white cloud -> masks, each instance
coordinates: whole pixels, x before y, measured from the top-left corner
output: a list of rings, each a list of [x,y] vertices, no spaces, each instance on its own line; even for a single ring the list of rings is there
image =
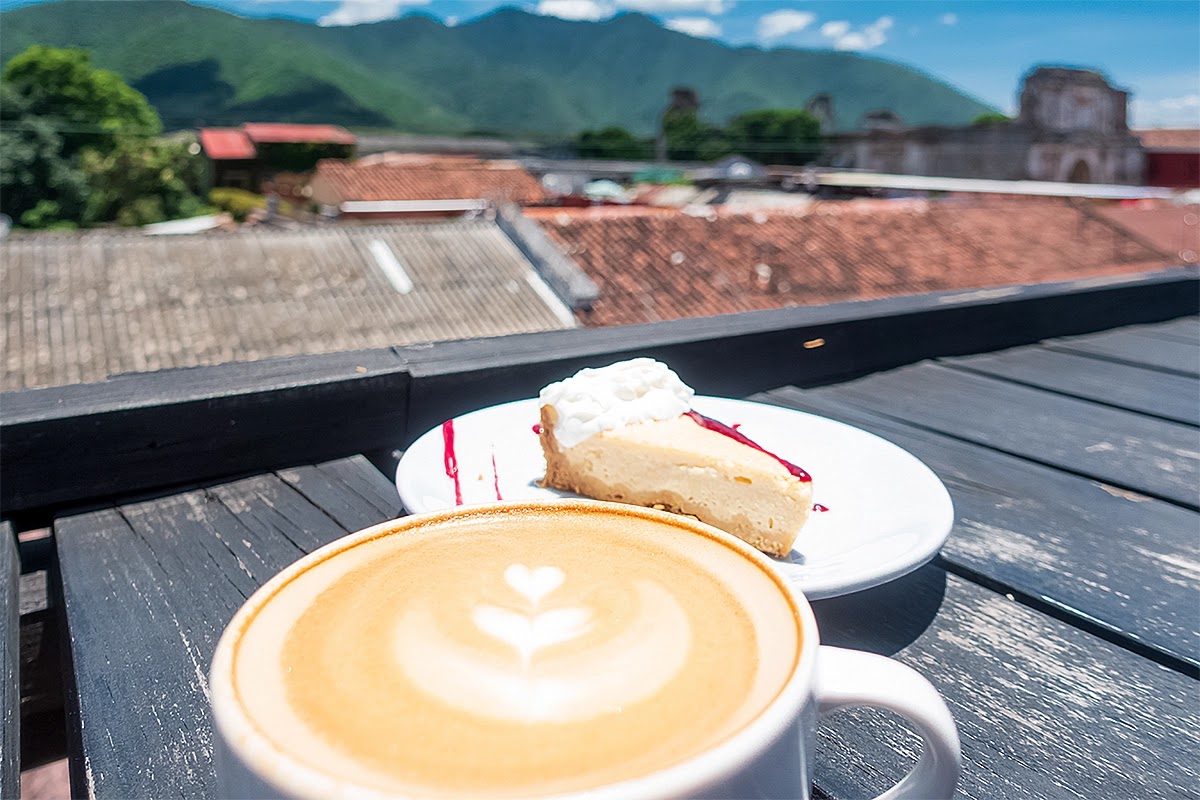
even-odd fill
[[[456,27],[460,21],[458,16],[454,15],[446,16],[443,22],[446,27]]]
[[[1193,128],[1200,127],[1200,93],[1156,99],[1136,98],[1131,102],[1131,124],[1140,127],[1180,127]]]
[[[1166,110],[1176,111],[1196,108],[1200,108],[1200,95],[1193,94],[1174,98],[1168,98],[1158,101],[1159,105]]]
[[[692,12],[716,15],[723,14],[733,6],[733,0],[616,0],[617,6],[629,10],[647,13],[677,13]]]
[[[846,21],[831,21],[822,25],[820,29],[821,35],[827,38],[834,39],[840,38],[850,31],[850,23]]]
[[[834,48],[838,50],[868,50],[879,46],[887,41],[887,33],[894,25],[894,19],[889,16],[882,16],[872,23],[858,30],[853,30],[847,21],[832,21],[823,25],[820,30],[822,36],[831,40]]]
[[[597,21],[611,16],[613,12],[613,6],[604,0],[540,0],[536,8],[536,13],[541,15],[552,16],[567,20],[580,21]]]
[[[804,12],[788,9],[783,9],[763,15],[758,22],[758,36],[761,41],[769,42],[805,29],[816,19],[816,15],[810,12]]]
[[[404,6],[426,5],[430,0],[342,0],[338,7],[318,20],[318,24],[324,26],[344,26],[375,22],[395,18]]]
[[[949,26],[953,26],[957,24],[958,18],[955,13],[945,13],[940,18],[940,22],[944,25]]]
[[[719,36],[722,32],[722,27],[712,19],[705,17],[680,17],[665,21],[665,27],[697,38],[713,38]]]
[[[836,50],[862,50],[869,49],[868,40],[865,34],[860,32],[855,31],[846,34],[839,38],[833,43]]]

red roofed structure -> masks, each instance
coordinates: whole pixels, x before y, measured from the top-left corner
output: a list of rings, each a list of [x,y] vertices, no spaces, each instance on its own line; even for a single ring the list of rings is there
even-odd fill
[[[212,160],[246,160],[255,158],[257,153],[254,144],[243,130],[231,128],[206,128],[199,131],[199,140],[205,154]]]
[[[323,124],[259,123],[244,123],[242,129],[251,140],[257,143],[323,143],[349,145],[354,146],[357,140],[353,134],[340,126]]]
[[[245,123],[239,128],[204,128],[199,131],[199,141],[211,164],[213,185],[259,191],[263,182],[279,171],[305,172],[313,168],[318,160],[324,158],[348,158],[353,156],[357,138],[341,126],[280,123]],[[297,150],[296,145],[306,146]]]
[[[1146,180],[1147,185],[1186,189],[1200,188],[1200,129],[1148,129],[1133,131],[1139,138],[1146,152]]]

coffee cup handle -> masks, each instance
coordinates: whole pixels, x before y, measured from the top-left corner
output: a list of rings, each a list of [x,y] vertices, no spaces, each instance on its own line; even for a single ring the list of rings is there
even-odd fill
[[[952,798],[961,768],[960,740],[954,720],[943,698],[927,680],[914,670],[892,659],[878,655],[822,645],[817,658],[815,692],[820,716],[853,706],[872,706],[895,712],[912,723],[923,738],[923,751],[918,763],[904,779],[880,796],[876,800],[900,800],[905,797],[935,800]]]

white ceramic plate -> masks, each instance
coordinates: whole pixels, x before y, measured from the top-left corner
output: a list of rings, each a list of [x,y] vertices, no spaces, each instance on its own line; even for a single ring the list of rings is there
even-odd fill
[[[912,454],[866,431],[825,418],[774,406],[724,398],[695,397],[692,406],[701,413],[729,424],[740,424],[740,431],[767,449],[800,466],[813,476],[815,501],[830,510],[811,515],[788,558],[775,560],[779,570],[811,599],[832,597],[880,585],[914,570],[936,554],[948,536],[954,517],[951,499],[940,479]],[[534,426],[539,419],[537,400],[529,399],[487,408],[453,419],[454,453],[457,459],[462,500],[466,504],[512,500],[549,500],[577,495],[537,486],[546,468]],[[402,503],[411,514],[452,508],[456,503],[454,482],[446,473],[442,426],[424,433],[402,456],[395,479]]]

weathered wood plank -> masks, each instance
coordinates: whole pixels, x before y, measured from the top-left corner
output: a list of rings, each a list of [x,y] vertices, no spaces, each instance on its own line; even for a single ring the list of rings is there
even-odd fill
[[[1200,789],[1200,765],[1193,746],[1200,715],[1196,699],[1196,681],[969,582],[929,565],[908,576],[873,590],[814,604],[824,643],[892,655],[923,673],[947,699],[963,741],[964,767],[958,796],[965,799],[1022,798],[1196,798]],[[838,799],[872,797],[900,778],[915,761],[920,741],[889,715],[850,711],[830,717],[819,732],[816,770],[817,784]]]
[[[267,475],[55,521],[70,652],[74,666],[74,713],[78,718],[74,793],[94,797],[209,797],[213,795],[212,738],[207,701],[207,670],[218,636],[243,600],[267,579],[300,556],[361,526],[387,518],[367,508],[353,526],[345,526],[275,475]],[[357,458],[330,469],[350,474],[341,485],[360,487],[346,507],[361,498],[373,469]],[[380,475],[374,492],[382,494],[389,485]]]
[[[758,395],[756,399],[832,418],[877,434],[912,452],[940,476],[953,497],[957,522],[941,554],[945,562],[1032,598],[1039,598],[1080,623],[1094,623],[1131,642],[1195,667],[1200,666],[1200,617],[1196,612],[1196,585],[1200,577],[1200,514],[926,430],[808,391],[786,388]]]
[[[975,375],[928,362],[813,391],[817,394],[1008,453],[1100,480],[1110,485],[1165,499],[1195,510],[1200,504],[1200,432],[1194,427],[1157,419],[981,375]]]
[[[358,530],[383,520],[398,517],[404,512],[397,491],[377,469],[360,456],[323,464],[300,467],[279,471],[278,476],[348,530]]]
[[[990,354],[943,360],[938,363],[956,368],[1016,381],[1028,385],[1190,425],[1200,425],[1200,379],[1035,346]]]
[[[62,655],[60,649],[58,610],[47,571],[24,572],[20,577],[20,684],[21,760],[22,770],[66,757],[64,715]],[[25,558],[28,550],[22,547],[22,568],[26,567]]]
[[[1082,337],[1056,339],[1045,342],[1045,346],[1052,349],[1080,353],[1094,357],[1109,359],[1116,362],[1157,369],[1177,374],[1195,377],[1200,376],[1200,341],[1189,342],[1146,335],[1132,330],[1116,330],[1107,333],[1091,334]]]
[[[18,797],[20,793],[20,683],[19,669],[20,657],[19,586],[19,566],[15,534],[8,522],[0,524],[0,798]]]
[[[1129,329],[1144,335],[1163,338],[1195,344],[1200,342],[1200,320],[1195,317],[1185,317],[1167,322],[1133,327]]]

